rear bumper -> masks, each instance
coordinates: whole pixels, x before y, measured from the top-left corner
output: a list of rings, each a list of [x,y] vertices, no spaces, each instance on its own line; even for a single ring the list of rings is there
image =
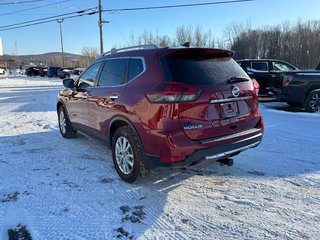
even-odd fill
[[[155,167],[183,167],[195,165],[205,160],[217,160],[233,156],[241,152],[250,148],[253,148],[257,146],[261,143],[263,134],[262,132],[255,135],[233,142],[212,147],[208,147],[199,149],[194,151],[191,155],[186,158],[185,160],[177,162],[166,162],[160,161],[160,156],[145,155],[145,160],[150,168]]]

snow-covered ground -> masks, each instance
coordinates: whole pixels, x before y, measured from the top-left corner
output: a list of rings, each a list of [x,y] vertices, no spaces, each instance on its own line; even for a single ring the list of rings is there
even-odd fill
[[[8,230],[20,224],[25,225],[34,239],[166,239],[320,239],[320,114],[297,112],[283,103],[264,103],[259,105],[265,119],[266,130],[262,144],[235,157],[233,167],[220,166],[217,162],[211,162],[186,170],[158,169],[140,183],[131,185],[121,181],[114,170],[110,149],[93,139],[81,136],[75,139],[65,139],[60,136],[55,109],[56,94],[61,87],[61,80],[41,78],[14,77],[0,80],[0,240],[6,240]]]

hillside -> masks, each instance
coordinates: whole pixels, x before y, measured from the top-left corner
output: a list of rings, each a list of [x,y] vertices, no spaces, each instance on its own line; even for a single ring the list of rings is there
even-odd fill
[[[61,52],[51,52],[47,53],[41,54],[21,55],[4,55],[5,58],[17,58],[17,57],[21,59],[35,59],[50,58],[61,57]],[[68,53],[64,53],[64,57],[67,59],[80,59],[81,55],[77,54]]]
[[[61,52],[51,52],[42,54],[22,55],[3,55],[2,60],[6,61],[8,67],[32,66],[36,65],[53,66],[61,66],[62,64],[61,56]],[[79,64],[84,65],[80,63],[80,61],[82,56],[77,54],[68,53],[64,53],[64,58],[65,66],[70,66],[75,67],[79,65]]]

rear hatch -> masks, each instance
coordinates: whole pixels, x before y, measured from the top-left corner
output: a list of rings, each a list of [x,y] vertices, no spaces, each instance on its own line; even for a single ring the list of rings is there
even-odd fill
[[[248,130],[254,128],[260,119],[252,115],[257,108],[258,104],[257,93],[250,78],[236,62],[232,58],[232,52],[223,50],[209,49],[179,49],[168,53],[161,57],[161,65],[163,70],[165,82],[181,84],[194,89],[198,95],[196,99],[192,101],[179,101],[178,113],[181,127],[186,135],[193,140],[200,140],[224,136]]]

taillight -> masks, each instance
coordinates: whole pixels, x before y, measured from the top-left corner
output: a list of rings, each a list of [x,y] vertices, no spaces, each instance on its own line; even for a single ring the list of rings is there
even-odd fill
[[[253,85],[253,93],[254,99],[258,100],[259,88],[260,86],[256,79],[252,79]]]
[[[293,76],[291,75],[284,75],[283,78],[283,82],[282,83],[283,87],[287,87],[293,79]]]
[[[199,96],[200,95],[200,91],[196,88],[195,87],[180,83],[176,82],[167,82],[163,81],[157,86],[149,92],[146,95],[149,101],[151,102],[155,102],[159,103],[164,102],[188,102],[196,100]]]

